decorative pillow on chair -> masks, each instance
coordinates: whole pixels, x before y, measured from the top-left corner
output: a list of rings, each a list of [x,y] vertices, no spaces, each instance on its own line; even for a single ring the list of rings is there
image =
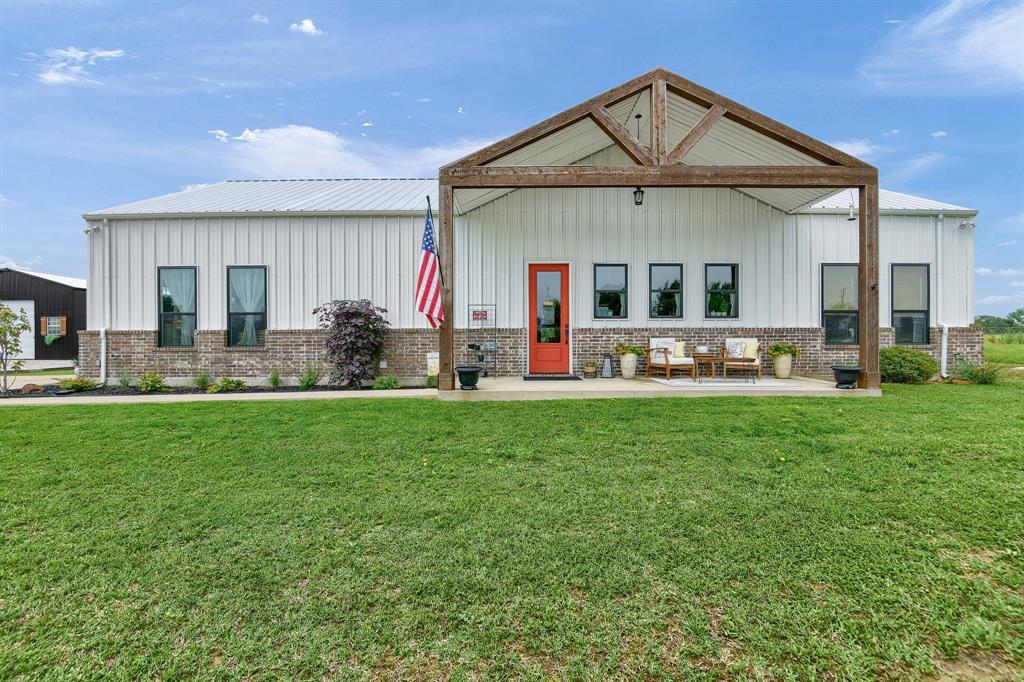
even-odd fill
[[[756,341],[754,342],[750,342],[745,345],[743,353],[744,358],[754,359],[758,358],[759,345]]]
[[[726,358],[740,358],[744,357],[744,351],[747,344],[743,341],[726,341]]]
[[[685,342],[679,341],[674,343],[673,356],[675,358],[685,358]]]

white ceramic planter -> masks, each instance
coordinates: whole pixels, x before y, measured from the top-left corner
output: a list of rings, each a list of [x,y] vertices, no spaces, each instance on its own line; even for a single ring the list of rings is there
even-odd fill
[[[631,353],[620,356],[620,362],[622,377],[626,379],[631,379],[635,377],[638,357],[634,354]]]
[[[773,358],[774,376],[781,379],[787,379],[791,377],[792,361],[792,356],[788,354],[780,355]]]

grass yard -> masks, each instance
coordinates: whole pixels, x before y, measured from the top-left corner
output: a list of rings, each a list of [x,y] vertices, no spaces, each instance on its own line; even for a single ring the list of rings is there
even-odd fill
[[[984,342],[984,356],[986,361],[1002,364],[1006,364],[1016,367],[1024,367],[1024,333],[986,336]]]
[[[10,375],[12,379],[15,377],[40,376],[70,376],[74,374],[74,368],[56,368],[58,369],[34,370],[12,372]]]
[[[1022,679],[1024,675],[1024,381],[994,386],[888,386],[882,399],[737,398],[490,403],[361,400],[16,408],[0,410],[0,677],[400,678],[491,677],[753,679]]]

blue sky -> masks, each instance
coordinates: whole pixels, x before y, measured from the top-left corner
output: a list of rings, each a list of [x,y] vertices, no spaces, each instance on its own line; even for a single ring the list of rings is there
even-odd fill
[[[71,275],[86,274],[80,213],[222,179],[265,177],[432,176],[439,165],[660,65],[825,141],[838,145],[880,167],[882,186],[978,209],[976,293],[978,313],[1003,313],[1024,304],[1024,2],[968,2],[738,3],[284,3],[4,2],[0,9],[0,262]]]

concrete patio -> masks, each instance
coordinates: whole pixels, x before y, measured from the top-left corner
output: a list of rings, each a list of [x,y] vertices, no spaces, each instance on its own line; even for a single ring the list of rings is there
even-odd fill
[[[440,391],[440,400],[539,400],[562,399],[686,397],[747,396],[838,397],[877,397],[881,395],[881,389],[837,389],[834,383],[817,379],[798,377],[785,380],[766,377],[754,383],[740,378],[707,378],[698,383],[688,378],[674,379],[670,382],[646,377],[554,381],[527,381],[520,377],[481,378],[478,390]]]

